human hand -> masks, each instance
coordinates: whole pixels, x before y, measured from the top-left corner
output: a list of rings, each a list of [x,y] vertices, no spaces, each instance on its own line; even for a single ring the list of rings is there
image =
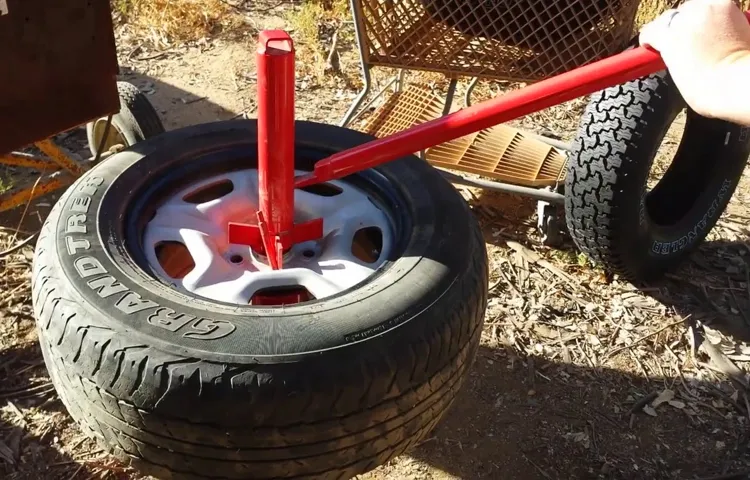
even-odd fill
[[[678,8],[669,10],[642,28],[640,35],[640,43],[659,51],[677,87],[690,107],[703,116],[724,118],[736,116],[731,103],[742,92],[736,89],[746,83],[748,68],[750,64],[750,24],[742,11],[730,0],[688,0]],[[743,117],[750,116],[750,112],[744,112]]]

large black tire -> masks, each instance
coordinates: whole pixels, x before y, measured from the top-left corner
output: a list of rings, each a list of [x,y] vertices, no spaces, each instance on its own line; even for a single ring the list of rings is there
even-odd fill
[[[157,136],[166,131],[158,114],[149,100],[136,86],[127,82],[118,82],[117,84],[120,101],[120,111],[113,116],[110,132],[118,134],[125,143],[124,147],[130,147],[141,141]],[[102,118],[87,124],[86,129],[88,143],[91,154],[96,156],[103,133],[95,134],[95,129],[98,129],[97,125],[102,125],[107,118]],[[109,146],[105,144],[104,151],[107,151]]]
[[[141,213],[147,215],[156,194],[180,179],[253,164],[256,160],[256,122],[233,121],[190,127],[147,140],[95,167],[68,189],[46,221],[37,246],[33,272],[33,300],[42,350],[54,385],[72,417],[111,452],[149,474],[165,478],[347,478],[373,468],[413,446],[435,426],[459,390],[477,350],[487,301],[488,263],[480,230],[465,202],[434,168],[412,156],[353,176],[351,180],[379,188],[378,194],[393,208],[399,250],[381,271],[362,285],[315,303],[272,308],[218,304],[181,293],[145,273],[137,247]],[[309,170],[315,160],[372,139],[361,133],[327,125],[299,122],[296,128],[297,168]]]
[[[631,281],[653,281],[677,266],[708,234],[726,207],[738,183],[750,154],[750,129],[721,120],[705,118],[688,109],[683,138],[668,170],[652,190],[647,190],[648,175],[657,152],[674,120],[687,106],[668,73],[662,72],[593,94],[584,113],[568,166],[566,181],[566,216],[568,228],[576,245],[595,262]]]

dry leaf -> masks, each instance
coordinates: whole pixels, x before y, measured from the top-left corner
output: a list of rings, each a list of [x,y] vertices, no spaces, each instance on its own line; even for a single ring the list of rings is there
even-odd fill
[[[589,448],[590,444],[590,440],[588,434],[584,432],[575,432],[573,433],[569,433],[565,434],[565,438],[573,441],[577,443],[581,443],[585,448]]]
[[[671,400],[667,402],[670,406],[680,409],[682,409],[686,406],[684,402],[677,400]]]
[[[657,412],[651,406],[647,405],[646,404],[643,408],[643,411],[649,415],[655,417],[657,416]]]
[[[673,400],[675,395],[673,391],[669,389],[664,389],[657,397],[657,398],[652,401],[651,406],[654,408],[658,407],[661,404]]]

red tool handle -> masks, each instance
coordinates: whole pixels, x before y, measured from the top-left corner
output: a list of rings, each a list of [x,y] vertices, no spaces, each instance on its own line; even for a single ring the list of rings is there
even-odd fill
[[[496,125],[617,85],[660,71],[666,68],[659,53],[650,48],[638,47],[550,78],[501,96],[458,111],[448,115],[410,128],[393,135],[369,142],[335,154],[316,163],[313,173],[298,177],[295,183],[296,187],[337,179],[475,132]],[[750,22],[750,12],[744,13]]]

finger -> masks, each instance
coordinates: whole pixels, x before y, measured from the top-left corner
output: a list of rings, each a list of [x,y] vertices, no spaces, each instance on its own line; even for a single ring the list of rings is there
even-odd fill
[[[663,47],[669,34],[669,30],[670,26],[679,12],[677,9],[668,9],[643,27],[639,35],[639,43],[644,46],[649,46],[660,51]]]

